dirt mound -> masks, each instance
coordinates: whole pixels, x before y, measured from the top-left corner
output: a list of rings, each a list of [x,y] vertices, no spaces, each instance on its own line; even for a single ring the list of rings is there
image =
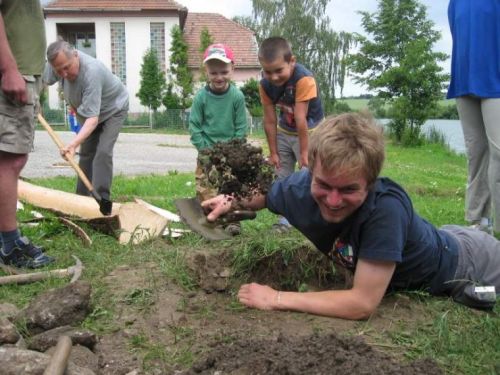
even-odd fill
[[[199,161],[202,168],[208,179],[208,183],[221,194],[232,194],[238,199],[250,197],[252,194],[259,193],[266,194],[274,177],[273,169],[264,159],[261,148],[254,146],[242,139],[235,139],[228,142],[220,142],[215,144],[212,148],[202,150],[199,154]]]
[[[339,337],[334,334],[322,335],[314,335],[297,339],[280,336],[274,340],[267,340],[251,338],[242,338],[232,342],[217,342],[207,356],[195,363],[184,375],[201,374],[213,374],[219,372],[228,375],[260,375],[344,374],[395,374],[425,374],[430,375],[443,373],[432,360],[422,360],[406,364],[398,363],[386,354],[376,351],[359,337]]]

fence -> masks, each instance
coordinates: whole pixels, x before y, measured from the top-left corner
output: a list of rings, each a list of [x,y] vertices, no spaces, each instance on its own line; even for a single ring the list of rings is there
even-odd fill
[[[189,116],[189,110],[175,109],[168,109],[160,111],[148,113],[129,113],[124,125],[124,129],[142,129],[146,132],[153,130],[162,130],[168,132],[183,133],[188,134]],[[67,112],[63,109],[51,109],[44,106],[43,111],[43,115],[50,124],[58,126],[62,126],[70,130],[70,125]],[[263,129],[262,117],[253,117],[247,114],[248,128],[248,135],[257,135],[264,134]]]

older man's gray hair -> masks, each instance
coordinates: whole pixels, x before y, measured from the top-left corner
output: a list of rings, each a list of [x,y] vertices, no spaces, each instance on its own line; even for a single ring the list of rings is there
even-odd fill
[[[65,54],[68,59],[72,57],[74,53],[75,50],[73,46],[67,42],[63,40],[59,40],[52,43],[48,46],[46,55],[49,63],[52,63],[56,58],[59,53],[62,52]]]

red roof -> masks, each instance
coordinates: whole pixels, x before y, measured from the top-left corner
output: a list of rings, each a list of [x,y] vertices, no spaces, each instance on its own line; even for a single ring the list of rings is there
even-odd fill
[[[189,48],[188,53],[189,57],[188,64],[189,67],[196,68],[201,65],[201,57],[202,53],[199,52],[200,44],[200,35],[203,29],[207,28],[215,43],[223,43],[229,46],[234,52],[236,68],[260,68],[257,52],[258,48],[253,31],[219,14],[213,13],[188,13],[184,28],[184,36]]]
[[[51,2],[44,7],[45,11],[58,10],[73,11],[77,10],[94,11],[98,10],[121,11],[159,10],[179,10],[185,7],[172,0],[90,0],[56,0]]]

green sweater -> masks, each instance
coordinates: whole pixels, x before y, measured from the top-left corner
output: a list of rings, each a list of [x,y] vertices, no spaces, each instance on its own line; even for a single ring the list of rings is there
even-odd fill
[[[209,90],[208,86],[201,89],[195,96],[191,110],[189,120],[189,128],[191,135],[191,143],[199,150],[212,147],[215,143],[220,142],[228,141],[235,138],[243,138],[246,136],[247,124],[244,95],[238,88],[231,84],[226,92],[222,94],[215,94]]]

